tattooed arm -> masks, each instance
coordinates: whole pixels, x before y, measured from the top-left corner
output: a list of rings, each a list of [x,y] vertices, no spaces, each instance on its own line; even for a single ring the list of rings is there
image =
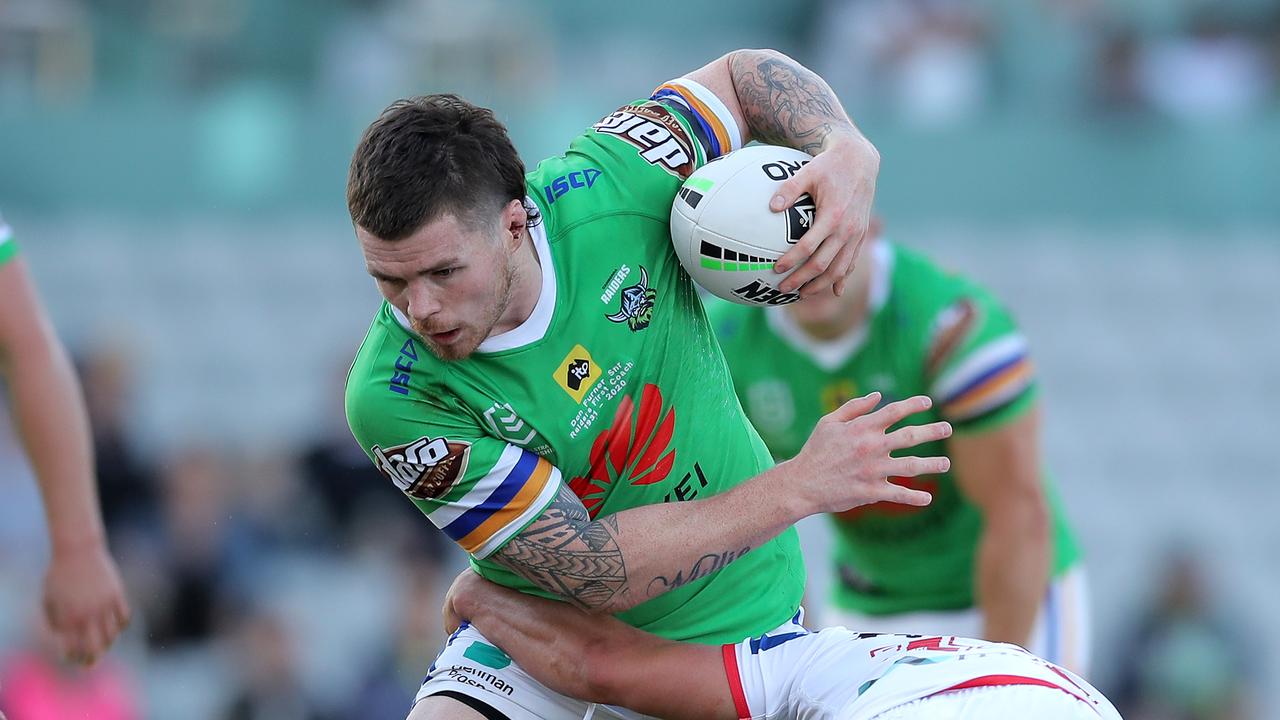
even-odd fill
[[[917,397],[875,408],[880,396],[875,393],[849,402],[821,420],[799,455],[725,492],[705,499],[637,507],[592,520],[578,497],[567,486],[537,519],[490,557],[532,583],[590,612],[617,613],[714,572],[776,536],[799,519],[819,512],[840,511],[871,502],[886,501],[915,505],[928,504],[929,495],[887,482],[888,475],[908,477],[945,471],[950,463],[944,458],[893,458],[889,452],[950,436],[947,423],[905,427],[886,435],[887,427],[929,406],[929,398]]]
[[[780,187],[770,206],[776,213],[790,206],[805,192],[813,196],[817,209],[814,225],[774,267],[778,273],[797,268],[780,286],[785,291],[799,290],[806,298],[833,286],[841,293],[867,230],[880,162],[879,153],[850,120],[832,90],[820,77],[797,62],[774,50],[735,50],[687,76],[719,96],[749,140],[797,148],[816,158]]]

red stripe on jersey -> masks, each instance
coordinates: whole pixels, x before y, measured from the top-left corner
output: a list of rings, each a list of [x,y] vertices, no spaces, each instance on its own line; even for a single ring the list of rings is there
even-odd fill
[[[1060,685],[1043,679],[1017,675],[996,674],[976,677],[931,694],[930,697],[948,692],[980,687],[1022,685],[1041,686],[1059,690],[1092,707],[1088,700]]]
[[[736,645],[722,645],[722,652],[723,662],[737,714],[741,720],[749,720],[752,716],[746,700],[736,657]]]

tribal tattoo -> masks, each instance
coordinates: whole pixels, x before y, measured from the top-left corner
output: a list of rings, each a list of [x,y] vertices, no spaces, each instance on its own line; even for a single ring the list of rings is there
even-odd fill
[[[728,59],[731,78],[751,135],[762,142],[792,146],[811,154],[817,154],[832,134],[856,133],[853,124],[843,111],[836,97],[827,84],[815,74],[784,55],[770,51],[745,50],[730,54]]]
[[[580,499],[567,487],[563,487],[555,499],[538,519],[501,549],[495,559],[509,569],[547,591],[567,599],[585,610],[599,609],[611,603],[620,592],[625,593],[628,579],[623,554],[617,543],[617,518],[610,516],[595,521],[591,520]]]

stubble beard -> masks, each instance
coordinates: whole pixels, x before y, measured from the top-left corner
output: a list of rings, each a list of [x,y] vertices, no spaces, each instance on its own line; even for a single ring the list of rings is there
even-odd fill
[[[494,328],[510,304],[515,271],[511,256],[507,256],[505,265],[499,276],[496,301],[489,308],[481,322],[475,325],[463,325],[459,340],[447,346],[438,346],[430,340],[429,334],[423,333],[415,321],[412,325],[425,342],[429,351],[442,361],[450,362],[464,359],[474,353],[480,344],[492,334]]]

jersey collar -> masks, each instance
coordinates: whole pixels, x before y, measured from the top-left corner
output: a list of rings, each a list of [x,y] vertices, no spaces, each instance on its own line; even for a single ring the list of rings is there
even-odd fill
[[[546,220],[545,215],[542,221],[530,226],[529,230],[539,261],[542,278],[539,298],[531,315],[521,324],[506,332],[486,338],[477,348],[477,352],[491,353],[515,349],[541,340],[546,334],[550,326],[556,302],[557,290],[556,277],[546,232]],[[526,197],[526,204],[532,204],[532,200]]]
[[[868,290],[869,295],[866,319],[839,337],[829,340],[817,340],[808,335],[782,307],[768,308],[765,312],[766,322],[772,331],[795,350],[807,356],[824,371],[831,372],[841,367],[865,345],[869,332],[870,322],[886,304],[891,290],[891,275],[894,258],[891,246],[886,241],[876,240],[870,249],[870,260],[873,264]]]

